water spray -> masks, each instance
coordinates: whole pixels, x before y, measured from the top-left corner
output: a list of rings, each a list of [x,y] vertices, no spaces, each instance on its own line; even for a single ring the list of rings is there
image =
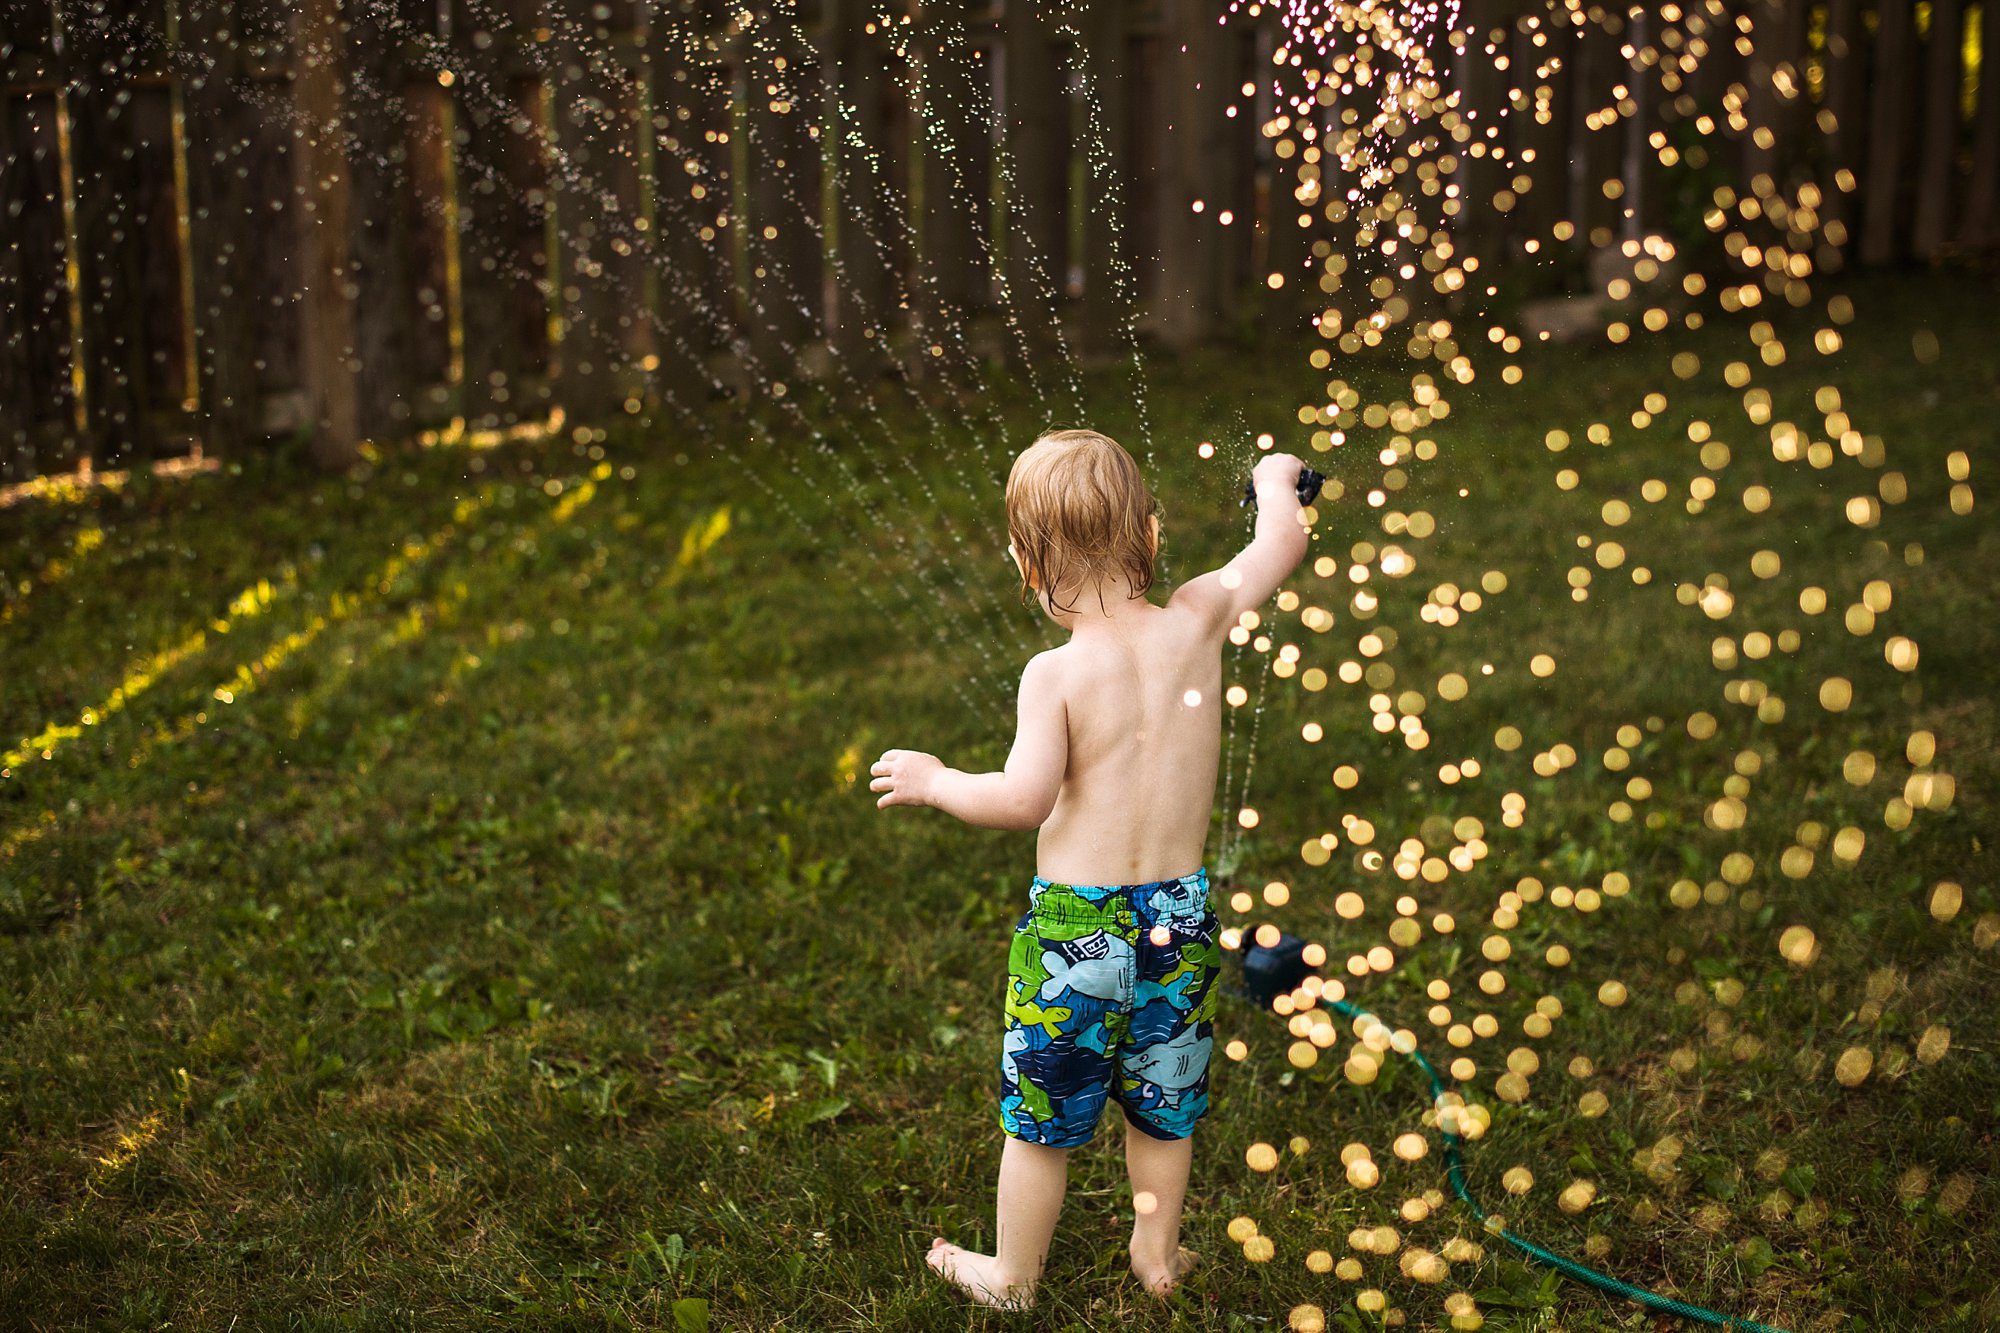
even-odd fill
[[[1479,1204],[1468,1187],[1462,1155],[1462,1135],[1441,1116],[1437,1128],[1442,1141],[1447,1178],[1456,1197],[1468,1209],[1486,1233],[1506,1242],[1530,1259],[1600,1291],[1638,1303],[1649,1310],[1737,1333],[1783,1333],[1771,1326],[1743,1317],[1723,1314],[1630,1284],[1546,1249],[1499,1226]],[[1297,988],[1313,970],[1304,960],[1305,941],[1283,932],[1272,946],[1253,944],[1242,952],[1241,993],[1267,1013],[1274,998]],[[1421,1050],[1413,1049],[1405,1053],[1428,1079],[1433,1107],[1441,1107],[1451,1088]],[[1351,1020],[1373,1017],[1368,1011],[1345,999],[1326,1002],[1329,1009]]]

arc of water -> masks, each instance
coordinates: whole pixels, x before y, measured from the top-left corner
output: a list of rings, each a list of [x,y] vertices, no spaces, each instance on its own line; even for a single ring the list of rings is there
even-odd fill
[[[949,642],[943,627],[931,613],[936,608],[922,605],[904,581],[892,580],[904,589],[906,601],[916,613],[916,621],[930,628],[934,636]],[[669,327],[656,314],[649,312],[648,317],[659,332],[673,339],[696,364],[701,364],[698,355],[677,329]],[[836,508],[833,512],[859,547],[869,550],[878,567],[886,567],[886,560],[868,543],[859,529]],[[506,189],[506,181],[492,164],[481,161],[471,154],[464,153],[460,160],[474,167],[496,188]],[[674,398],[670,404],[699,428],[708,443],[719,445],[705,416],[688,408]],[[962,701],[975,711],[985,715],[995,711],[992,702],[965,694],[960,681],[953,677]],[[789,454],[780,451],[781,456],[801,482],[810,487],[812,481]],[[276,107],[278,120],[298,120],[296,110],[286,104]],[[513,275],[529,281],[538,277],[516,263]],[[881,603],[864,585],[860,585],[871,604],[881,607]],[[349,134],[347,147],[352,151],[359,151],[362,146]],[[710,376],[712,387],[719,390],[725,387],[719,378]],[[963,641],[969,644],[971,640],[970,632],[959,626]],[[768,484],[752,471],[753,479],[768,490]],[[787,504],[788,512],[798,518],[797,511]],[[293,125],[295,132],[305,132],[300,125]],[[921,571],[922,563],[918,561],[916,567]],[[402,100],[389,93],[397,102]],[[251,96],[253,104],[258,100]]]
[[[782,409],[810,435],[818,452],[837,466],[851,489],[858,495],[863,494],[861,482],[841,455],[795,403],[781,399]],[[624,219],[617,212],[615,197],[606,191],[595,188],[592,178],[575,166],[574,162],[555,145],[543,145],[562,166],[565,176],[579,192],[592,196],[608,209],[611,220],[624,224]],[[912,570],[920,580],[928,569],[934,576],[941,570],[957,580],[962,591],[970,592],[972,587],[961,571],[947,561],[922,559],[929,545],[919,531],[919,548],[911,562]],[[756,379],[768,378],[754,345],[747,337],[738,335],[731,348]],[[653,258],[649,235],[628,225],[624,226],[625,240],[641,253]],[[901,527],[892,522],[886,526],[894,543],[907,551],[910,546]],[[691,298],[676,278],[672,290],[689,303],[696,314],[701,313],[697,298]],[[889,480],[871,451],[863,451],[886,485]],[[778,338],[780,349],[796,356],[799,349],[787,339]],[[947,529],[957,535],[947,512],[945,518]],[[468,87],[483,84],[483,80],[467,80]],[[872,404],[872,392],[862,396]],[[1012,621],[1002,617],[1002,622],[1012,628]],[[982,649],[982,657],[989,659],[991,654]],[[884,433],[894,434],[883,424]],[[934,503],[936,494],[927,492]],[[963,539],[961,534],[958,539],[963,550]],[[856,437],[865,438],[859,430]],[[1022,652],[1027,646],[1021,643]],[[987,600],[992,603],[990,592]],[[796,202],[796,194],[790,197]]]
[[[894,433],[883,417],[872,386],[864,385],[851,370],[837,342],[825,349],[835,368],[849,386],[905,470],[915,479],[933,510],[943,516],[945,530],[962,554],[971,557],[963,534],[937,500],[936,493],[911,460],[907,451],[894,448]],[[961,589],[986,605],[1013,636],[1017,650],[1024,654],[1032,650],[985,584],[958,577]],[[792,306],[812,322],[817,316],[808,294],[802,293],[789,267],[767,253],[765,268],[770,274],[782,274]],[[783,194],[805,226],[824,248],[825,236],[816,209],[801,199],[789,180],[783,182]],[[936,431],[942,433],[944,428],[929,401],[911,391],[905,378],[905,390]],[[894,487],[871,450],[866,455],[884,484]],[[623,68],[614,64],[598,71],[611,79],[623,76]],[[982,382],[976,396],[981,401],[991,401]],[[585,43],[595,64],[601,62],[593,44]],[[961,463],[958,473],[970,485],[972,479]],[[782,338],[781,344],[796,354],[797,348]],[[850,302],[860,305],[857,294],[849,290]],[[803,95],[791,99],[796,106],[805,103]],[[759,248],[753,234],[753,249]]]

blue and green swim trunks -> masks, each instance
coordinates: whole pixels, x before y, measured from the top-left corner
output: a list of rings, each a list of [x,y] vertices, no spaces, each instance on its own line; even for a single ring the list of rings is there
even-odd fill
[[[1080,886],[1034,878],[1030,908],[1017,925],[1011,944],[1001,1063],[1000,1121],[1006,1134],[1035,1144],[1068,1149],[1090,1141],[1107,1100],[1115,1098],[1131,1125],[1153,1138],[1185,1139],[1208,1108],[1208,1073],[1221,953],[1204,869],[1175,879],[1122,886]]]

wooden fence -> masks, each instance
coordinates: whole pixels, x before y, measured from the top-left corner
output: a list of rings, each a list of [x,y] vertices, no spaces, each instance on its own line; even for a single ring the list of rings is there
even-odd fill
[[[1125,348],[1132,320],[1177,347],[1254,313],[1265,273],[1302,263],[1297,166],[1273,155],[1269,72],[1282,35],[1236,6],[1187,0],[786,0],[753,8],[692,0],[0,0],[0,483],[80,466],[125,466],[307,430],[329,463],[350,457],[354,442],[458,420],[484,426],[564,411],[586,420],[664,400],[688,407],[730,382],[919,370],[984,344],[1032,357],[1062,331],[1087,352]],[[1827,210],[1849,258],[1884,265],[1992,250],[1999,241],[2000,112],[1990,0],[1681,0],[1708,13],[1715,47],[1698,87],[1635,123],[1670,135],[1696,111],[1718,118],[1711,171],[1853,177]],[[1507,182],[1468,161],[1454,234],[1503,261],[1558,216],[1576,219],[1578,247],[1608,241],[1619,219],[1595,185],[1620,173],[1621,136],[1596,133],[1623,69],[1677,53],[1646,46],[1644,11],[1580,9],[1581,22],[1536,25],[1534,6],[1467,0],[1449,81],[1463,100],[1515,111],[1499,121],[1511,158],[1532,147],[1546,177],[1531,208],[1489,208]],[[1631,223],[1673,229],[1682,205],[1649,159]],[[1530,75],[1554,51],[1560,71]]]

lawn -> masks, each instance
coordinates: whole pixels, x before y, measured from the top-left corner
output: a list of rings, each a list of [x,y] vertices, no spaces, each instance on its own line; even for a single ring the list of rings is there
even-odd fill
[[[0,1305],[5,1328],[1104,1328],[1281,1329],[1320,1306],[1330,1327],[1440,1327],[1469,1292],[1489,1329],[1651,1328],[1635,1308],[1523,1266],[1449,1199],[1437,1151],[1404,1163],[1391,1142],[1423,1127],[1424,1087],[1398,1056],[1356,1086],[1345,1030],[1312,1068],[1294,1068],[1285,1020],[1231,998],[1217,1033],[1246,1047],[1219,1066],[1190,1199],[1190,1241],[1208,1260],[1162,1314],[1122,1271],[1130,1204],[1113,1134],[1074,1158],[1071,1202],[1036,1316],[971,1315],[922,1266],[931,1235],[989,1243],[1000,981],[1033,864],[1032,840],[872,806],[865,767],[891,744],[991,767],[1006,754],[1014,674],[1053,629],[1014,599],[997,480],[1040,425],[1089,421],[1141,452],[1166,506],[1170,579],[1219,558],[1246,530],[1237,495],[1258,430],[1300,448],[1295,404],[1323,389],[1291,343],[1089,370],[1077,410],[1056,360],[943,408],[902,392],[576,429],[547,441],[386,451],[353,477],[318,476],[288,457],[0,510]],[[1811,350],[1812,311],[1779,322],[1791,357],[1753,382],[1817,441],[1840,410],[1887,455],[1780,462],[1724,366],[1754,353],[1735,327],[1640,346],[1533,349],[1519,388],[1482,373],[1384,508],[1436,517],[1431,539],[1388,536],[1358,492],[1382,477],[1358,443],[1328,457],[1357,492],[1326,506],[1297,601],[1265,626],[1335,680],[1311,692],[1250,645],[1229,658],[1249,700],[1233,713],[1211,857],[1229,925],[1279,924],[1347,956],[1396,943],[1354,993],[1441,1063],[1464,1057],[1492,1128],[1467,1148],[1472,1189],[1523,1235],[1631,1281],[1790,1329],[1995,1328],[2000,894],[1995,894],[1994,523],[1950,504],[1955,450],[1983,484],[2000,415],[1992,282],[1958,276],[1862,286],[1838,356]],[[1378,730],[1369,696],[1423,720],[1424,750]],[[1360,1142],[1382,1166],[1379,1186],[1352,1188],[1339,1155]],[[1452,1024],[1492,1023],[1454,1048],[1425,986],[1447,982]],[[1374,561],[1372,619],[1353,609],[1349,565]],[[1437,1284],[1406,1275],[1415,1248],[1457,1257]],[[1351,1232],[1392,1224],[1401,1253],[1351,1251]],[[1412,551],[1415,573],[1390,579],[1364,542]],[[1908,496],[1860,528],[1848,500],[1903,492]],[[1272,1256],[1254,1263],[1226,1228],[1253,1221]],[[1893,635],[1920,648],[1915,674],[1884,660]],[[1449,596],[1500,574],[1477,610]],[[1730,457],[1689,438],[1702,420]]]

